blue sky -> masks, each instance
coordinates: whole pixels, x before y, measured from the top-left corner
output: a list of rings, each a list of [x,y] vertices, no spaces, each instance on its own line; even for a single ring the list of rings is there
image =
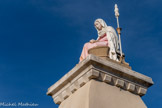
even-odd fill
[[[107,23],[107,24],[116,28],[116,20],[114,16],[114,4],[117,3],[119,8],[120,16],[120,25],[122,28],[122,37],[121,35],[123,51],[126,56],[126,60],[134,70],[141,73],[152,77],[155,84],[149,88],[147,94],[141,98],[149,108],[162,108],[162,66],[161,67],[162,61],[162,13],[162,1],[158,0],[84,0],[76,1],[78,0],[0,0],[0,102],[33,102],[39,104],[38,108],[57,108],[58,106],[54,104],[52,99],[50,96],[46,96],[47,89],[58,80],[78,63],[83,44],[93,38],[97,39],[97,33],[94,27],[94,20],[98,18],[104,19]]]

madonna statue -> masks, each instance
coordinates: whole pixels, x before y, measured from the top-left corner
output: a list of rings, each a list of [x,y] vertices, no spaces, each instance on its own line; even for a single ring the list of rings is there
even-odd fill
[[[107,25],[103,19],[98,19],[96,20],[95,20],[94,24],[96,29],[98,33],[98,37],[95,41],[94,39],[90,40],[90,42],[84,44],[84,45],[80,58],[80,62],[88,56],[88,50],[95,47],[100,46],[108,46],[110,48],[109,53],[109,58],[116,61],[119,61],[117,57],[117,52],[119,49],[119,43],[118,38],[116,32],[113,27],[109,26],[107,26]]]

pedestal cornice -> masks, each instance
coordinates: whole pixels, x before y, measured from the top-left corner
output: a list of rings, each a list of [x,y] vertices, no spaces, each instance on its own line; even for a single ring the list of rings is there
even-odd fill
[[[142,96],[146,94],[147,90],[147,88],[154,84],[151,78],[149,77],[134,71],[128,68],[124,67],[118,63],[113,62],[108,60],[101,59],[101,58],[90,54],[87,58],[80,63],[76,65],[73,69],[63,76],[62,78],[49,88],[48,87],[47,95],[49,95],[53,97],[55,103],[58,104],[59,104],[65,100],[72,94],[77,91],[77,90],[83,86],[89,81],[92,79],[104,82],[107,84],[109,84],[120,88],[130,92],[136,95],[138,95]]]

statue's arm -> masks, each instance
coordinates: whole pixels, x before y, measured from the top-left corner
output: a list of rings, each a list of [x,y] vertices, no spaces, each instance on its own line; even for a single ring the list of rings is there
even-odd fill
[[[93,43],[100,41],[99,40],[99,35],[98,37],[95,41],[95,39],[92,39],[88,42]]]

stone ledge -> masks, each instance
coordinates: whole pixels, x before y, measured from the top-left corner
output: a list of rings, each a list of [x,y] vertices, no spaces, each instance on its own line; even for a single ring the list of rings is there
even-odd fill
[[[67,99],[71,94],[75,92],[81,87],[85,85],[89,80],[93,79],[105,82],[105,83],[113,85],[121,88],[125,90],[129,91],[134,94],[136,94],[142,96],[146,94],[147,88],[151,86],[153,83],[152,79],[146,76],[136,72],[130,69],[123,67],[120,65],[113,62],[107,61],[93,55],[89,55],[88,57],[79,64],[77,65],[69,72],[64,76],[57,82],[48,89],[47,95],[49,95],[53,97],[55,103],[58,104]]]

